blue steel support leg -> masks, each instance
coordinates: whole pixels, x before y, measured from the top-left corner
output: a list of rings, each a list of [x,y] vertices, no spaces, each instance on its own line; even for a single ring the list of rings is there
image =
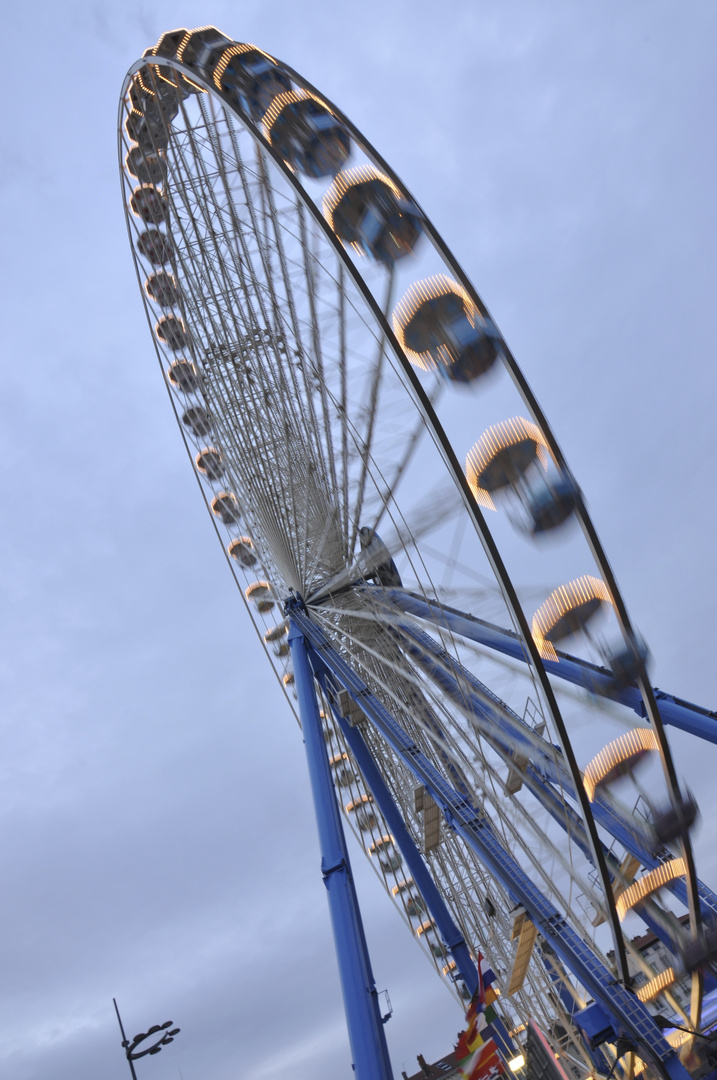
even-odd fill
[[[299,708],[322,856],[322,872],[327,891],[354,1068],[359,1080],[392,1080],[392,1072],[379,1005],[339,811],[336,801],[314,689],[314,676],[309,662],[304,636],[292,620],[289,636]]]
[[[405,824],[402,814],[380,773],[360,731],[348,723],[340,714],[336,712],[341,731],[404,860],[424,900],[440,934],[454,961],[472,997],[478,988],[478,972],[462,933],[454,920]],[[502,1020],[499,1016],[492,1026],[497,1036],[496,1040],[503,1054],[510,1057],[515,1053],[514,1045]]]
[[[315,658],[319,674],[323,668],[343,687],[419,782],[423,784],[441,808],[447,823],[473,850],[516,902],[524,906],[532,922],[586,989],[604,1008],[618,1034],[624,1034],[634,1043],[641,1057],[667,1080],[689,1080],[689,1074],[641,1001],[615,979],[584,939],[571,926],[504,847],[485,816],[449,784],[408,734],[330,644],[324,633],[299,610],[291,615],[303,632]]]

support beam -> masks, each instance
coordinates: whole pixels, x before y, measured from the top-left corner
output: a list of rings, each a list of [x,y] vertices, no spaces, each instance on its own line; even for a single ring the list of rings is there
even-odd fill
[[[479,983],[478,972],[462,933],[456,924],[424,861],[405,824],[403,816],[379,770],[359,728],[334,707],[334,711],[344,737],[376,804],[384,817],[395,842],[435,924],[437,929],[472,997],[478,988]],[[500,1051],[508,1058],[514,1056],[515,1047],[502,1020],[499,1016],[493,1025]],[[320,680],[322,689],[326,689],[323,676]]]
[[[469,705],[475,717],[486,725],[481,733],[504,752],[518,748],[518,752],[535,756],[537,744],[528,740],[528,725],[485,687],[427,634],[414,626],[399,624],[399,629],[406,638],[402,643],[414,662],[438,683],[459,709]],[[542,751],[535,761],[531,759],[526,769],[525,780],[533,793],[562,827],[566,827],[566,814],[572,836],[590,860],[591,856],[581,821],[556,792],[563,792],[574,799],[575,793],[573,782],[567,770],[547,752]],[[624,815],[617,805],[598,794],[591,806],[595,820],[646,868],[653,869],[662,863],[662,852],[653,850],[648,836],[631,817]],[[702,882],[698,881],[701,908],[705,916],[717,919],[717,894]],[[689,903],[684,877],[668,883],[668,888],[684,905]]]
[[[440,626],[446,627],[455,633],[526,664],[528,660],[521,639],[513,632],[492,625],[475,617],[456,611],[438,603],[432,604],[399,589],[382,590],[386,601],[391,602],[402,611]],[[635,687],[620,687],[608,670],[570,656],[559,654],[559,661],[543,660],[543,666],[548,674],[585,688],[591,692],[622,704],[644,718],[646,714],[640,691]],[[655,688],[654,692],[663,722],[713,743],[717,743],[717,712],[708,710]]]
[[[358,1080],[392,1080],[392,1073],[375,984],[350,865],[340,813],[335,797],[314,688],[314,679],[303,634],[292,618],[289,636],[302,729],[322,855],[322,873],[327,891],[354,1068]]]
[[[560,958],[607,1013],[616,1032],[634,1042],[642,1058],[654,1067],[665,1080],[688,1080],[689,1074],[645,1007],[634,994],[618,983],[587,943],[572,927],[505,848],[483,814],[449,784],[396,720],[338,654],[319,627],[312,623],[304,612],[294,609],[291,617],[306,637],[318,670],[326,669],[350,695],[414,776],[441,806],[447,823],[471,848],[516,902],[524,905],[532,921]]]

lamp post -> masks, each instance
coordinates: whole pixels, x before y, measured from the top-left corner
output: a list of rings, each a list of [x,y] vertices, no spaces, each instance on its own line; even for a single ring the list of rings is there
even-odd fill
[[[134,1036],[131,1042],[127,1039],[117,1004],[116,999],[112,998],[122,1037],[122,1044],[130,1069],[132,1080],[137,1080],[134,1065],[134,1061],[147,1055],[154,1055],[160,1052],[163,1047],[174,1041],[174,1037],[180,1032],[180,1028],[172,1028],[173,1021],[168,1021],[161,1025],[154,1025],[146,1031]],[[141,1049],[142,1044],[153,1036],[157,1036],[150,1044]]]

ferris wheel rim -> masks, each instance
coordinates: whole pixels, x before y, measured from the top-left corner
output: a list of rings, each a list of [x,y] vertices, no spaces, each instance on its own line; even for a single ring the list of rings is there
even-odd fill
[[[247,127],[253,137],[272,158],[321,229],[353,280],[393,350],[415,402],[420,410],[450,474],[463,499],[464,506],[483,545],[527,650],[556,727],[575,785],[597,868],[602,882],[602,890],[612,927],[612,937],[622,981],[630,981],[623,934],[611,887],[611,880],[588,799],[581,782],[580,772],[569,735],[547,674],[510,576],[483,515],[474,497],[454,449],[426,393],[395,335],[393,327],[335,234],[312,200],[307,197],[301,184],[258,126],[224,98],[214,85],[192,72],[190,76]],[[322,94],[320,96],[363,146],[377,159],[389,177],[408,193],[407,188],[341,110]],[[424,213],[427,232],[438,240],[444,257],[466,283],[468,279]],[[148,56],[129,68],[127,79],[148,64],[160,65],[160,61]],[[184,65],[172,59],[162,58],[161,65],[166,64],[181,74],[189,74]],[[292,76],[319,95],[318,91],[292,68],[282,63]],[[469,292],[482,313],[488,311],[471,285]]]
[[[393,329],[359,272],[302,187],[265,137],[263,131],[237,109],[208,81],[191,70],[191,78],[240,121],[283,173],[334,249],[381,329],[403,371],[403,377],[417,408],[421,411],[462,499],[473,525],[487,550],[497,580],[510,598],[509,605],[525,646],[529,651],[554,720],[569,751],[566,755],[575,773],[576,791],[583,793],[579,770],[572,749],[572,743],[531,633],[525,615],[497,546],[475,500],[441,422],[395,336]],[[424,226],[457,278],[464,286],[482,313],[488,311],[478,294],[432,225],[428,216],[424,214]],[[345,115],[325,97],[321,97],[362,146],[390,177],[398,180],[390,167]],[[183,74],[188,73],[184,65],[168,57],[145,57],[130,68],[127,79],[148,64],[167,66]],[[550,429],[526,382],[526,391],[537,412],[537,421],[554,448],[554,457],[570,472]],[[588,804],[584,819],[590,833],[594,831],[596,863],[601,863],[601,849],[593,816]],[[603,894],[617,919],[608,871],[605,866]],[[505,362],[515,380],[516,371],[522,380],[522,374],[504,343]],[[282,67],[307,89],[314,89],[305,79],[282,61]],[[619,928],[614,940],[617,952],[624,957],[624,940]],[[578,515],[582,523],[583,502],[578,501]],[[168,389],[175,413],[179,419],[175,401]],[[596,555],[596,562],[605,575],[601,561]],[[402,190],[409,194],[405,185],[400,183]],[[609,564],[601,553],[610,574]],[[199,484],[207,505],[206,494]],[[664,729],[660,743],[664,742]]]
[[[260,128],[249,122],[208,83],[192,74],[193,79],[198,83],[205,82],[204,89],[235,114],[240,121],[246,124],[255,140],[259,142],[283,172],[306,207],[323,230],[377,320],[381,324],[384,335],[393,346],[393,351],[403,369],[404,377],[408,382],[434,438],[438,443],[443,459],[463,497],[464,504],[483,542],[490,546],[494,571],[499,582],[505,591],[512,594],[512,582],[484,520],[477,520],[473,500],[462,470],[448,438],[424,391],[405,357],[387,319],[359,273],[313,203],[306,197],[302,186],[271,146]],[[532,639],[520,604],[516,597],[511,596],[511,610],[520,628],[523,641],[531,651]],[[546,678],[543,685],[554,719],[562,730],[562,743],[569,745],[569,736],[559,716],[559,711]],[[351,123],[335,106],[331,106],[373,156],[377,158],[389,174],[395,176],[390,168]],[[452,268],[458,270],[457,264],[430,224],[430,219],[425,215],[428,230],[437,237]],[[181,73],[185,73],[184,66],[170,58],[162,58],[162,62]],[[128,77],[154,60],[148,56],[131,67]],[[307,82],[286,65],[287,69],[300,82]],[[604,894],[609,900],[610,892],[605,888]],[[486,310],[483,304],[479,300],[479,309]],[[619,934],[616,943],[618,949],[621,938]],[[579,776],[576,762],[575,773]],[[609,880],[606,869],[604,877]]]

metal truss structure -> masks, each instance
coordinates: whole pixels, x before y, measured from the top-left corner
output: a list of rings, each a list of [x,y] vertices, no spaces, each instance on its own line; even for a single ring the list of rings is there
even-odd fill
[[[700,1032],[704,964],[692,965],[689,1012],[670,991],[717,910],[717,896],[697,878],[688,831],[697,811],[678,781],[663,727],[671,723],[716,742],[714,714],[654,690],[647,673],[647,650],[632,624],[580,491],[542,411],[484,303],[406,187],[348,119],[294,70],[258,49],[207,27],[170,31],[129,70],[120,98],[119,137],[123,198],[139,282],[173,408],[227,558],[271,663],[300,719],[306,749],[355,1067],[361,1080],[392,1075],[343,828],[352,830],[420,946],[460,1002],[477,989],[477,952],[488,957],[504,988],[497,1035],[508,1053],[534,1018],[577,1080],[609,1069],[629,1046],[626,1072],[685,1077],[676,1046],[651,1019],[648,1002],[661,1000],[693,1031]],[[638,925],[654,930],[675,956],[673,968],[653,972],[631,944]],[[631,965],[648,977],[649,992],[631,990]],[[579,574],[550,593],[539,582]]]

